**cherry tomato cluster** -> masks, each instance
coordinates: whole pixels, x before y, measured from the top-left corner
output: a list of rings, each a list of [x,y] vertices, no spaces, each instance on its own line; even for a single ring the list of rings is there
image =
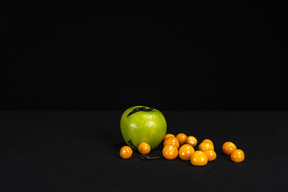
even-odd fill
[[[172,134],[167,134],[165,138],[164,139],[164,144],[163,142],[164,147],[162,151],[162,153],[165,159],[171,160],[176,158],[178,155],[180,159],[187,161],[190,160],[191,164],[195,166],[205,166],[208,162],[209,161],[213,161],[215,160],[217,156],[215,151],[214,150],[214,146],[213,142],[209,139],[206,139],[201,142],[198,147],[198,150],[193,149],[195,148],[198,142],[195,136],[188,136],[184,133],[180,133],[176,135],[176,136]]]
[[[175,136],[175,135],[169,133],[166,134],[164,139],[163,144],[162,154],[165,159],[170,160],[176,159],[179,156],[180,159],[186,161],[190,161],[193,166],[205,166],[208,162],[216,160],[217,155],[214,150],[214,146],[213,142],[209,139],[204,139],[198,146],[198,150],[194,150],[198,142],[194,136],[188,136],[184,133],[180,133]],[[245,156],[243,150],[237,148],[235,144],[229,141],[224,143],[222,147],[223,153],[230,156],[231,160],[238,163],[244,161]],[[124,159],[128,159],[133,155],[133,150],[128,146],[123,146],[120,151],[120,156]],[[150,145],[146,142],[142,142],[138,147],[138,152],[143,155],[146,155],[150,153],[151,149]]]
[[[120,151],[119,155],[120,153],[121,158],[125,159],[129,159],[132,156],[133,152],[132,148],[129,146],[123,146],[120,150]],[[143,142],[139,144],[138,148],[138,152],[143,155],[145,155],[149,153],[150,153],[151,149],[150,145],[148,143],[144,142]]]
[[[238,149],[237,149],[236,145],[232,142],[228,141],[223,144],[222,149],[224,153],[224,154],[229,155],[230,155],[231,160],[234,162],[238,163],[244,161],[245,157],[245,155],[243,151],[244,150]]]

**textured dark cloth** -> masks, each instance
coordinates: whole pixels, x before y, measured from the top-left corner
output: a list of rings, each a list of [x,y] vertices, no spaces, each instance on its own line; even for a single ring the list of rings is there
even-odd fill
[[[196,137],[200,142],[206,138],[213,140],[218,157],[214,162],[210,162],[204,167],[193,167],[189,161],[183,161],[178,158],[170,161],[165,159],[145,161],[139,159],[139,155],[135,152],[131,159],[124,160],[119,157],[119,150],[124,145],[119,126],[122,111],[41,111],[15,111],[5,112],[1,111],[0,116],[0,191],[131,191],[179,191],[264,191],[287,190],[287,175],[288,171],[287,160],[288,112],[222,112],[218,111],[208,112],[188,111],[184,112],[178,111],[162,111],[167,121],[169,133],[176,134],[182,132]],[[221,146],[226,141],[232,141],[245,152],[246,158],[244,162],[238,164],[234,163],[222,153]],[[152,151],[153,155],[161,154],[162,143],[157,150]]]

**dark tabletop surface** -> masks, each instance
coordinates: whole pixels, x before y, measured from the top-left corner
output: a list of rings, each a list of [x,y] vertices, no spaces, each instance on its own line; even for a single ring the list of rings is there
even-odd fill
[[[214,142],[217,159],[204,167],[194,167],[188,162],[177,159],[170,161],[164,159],[145,161],[139,159],[135,152],[130,160],[124,160],[119,157],[119,150],[124,144],[120,131],[119,122],[122,111],[1,111],[0,116],[0,191],[120,191],[156,191],[160,190],[173,191],[216,191],[268,191],[287,190],[287,175],[288,171],[287,160],[288,113],[275,111],[261,112],[252,111],[248,112],[226,111],[162,111],[167,121],[169,133],[176,134],[180,132],[195,136],[200,141],[208,137]],[[246,158],[244,162],[238,164],[231,162],[229,158],[222,153],[221,146],[226,141],[232,141],[245,152]],[[158,148],[151,154],[160,154],[162,148]]]

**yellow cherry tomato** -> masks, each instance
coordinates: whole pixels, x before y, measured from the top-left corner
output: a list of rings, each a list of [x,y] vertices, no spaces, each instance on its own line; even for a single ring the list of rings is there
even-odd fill
[[[203,152],[207,155],[208,161],[214,161],[216,159],[217,155],[215,151],[210,149],[206,150]]]
[[[171,134],[170,135],[169,133],[165,135],[164,140],[165,140],[170,137],[172,136],[175,137],[175,135]]]
[[[204,166],[208,163],[208,159],[206,154],[202,151],[197,150],[197,151],[194,152],[191,156],[191,164],[195,166]]]
[[[214,150],[214,145],[210,143],[202,142],[198,147],[198,149],[204,151],[209,149]]]
[[[181,146],[179,150],[179,157],[183,160],[189,160],[191,159],[191,155],[195,152],[194,148],[189,144],[185,144]]]
[[[168,145],[175,145],[177,148],[178,149],[180,145],[178,139],[176,137],[172,137],[172,136],[168,138],[164,141],[163,146]]]
[[[165,145],[162,151],[162,153],[165,159],[171,160],[175,159],[178,155],[178,149],[175,145],[171,145],[167,144],[168,145]]]
[[[188,136],[186,140],[186,143],[192,145],[194,148],[197,144],[197,139],[193,136]]]
[[[231,155],[237,148],[235,144],[229,141],[227,142],[226,142],[222,145],[222,149],[224,153],[224,154],[229,155]]]
[[[182,145],[186,142],[187,136],[187,135],[183,133],[180,133],[176,135],[176,137],[178,140],[180,145]]]
[[[123,146],[120,150],[120,154],[121,158],[125,159],[129,159],[132,155],[133,154],[133,150],[128,146]]]
[[[144,155],[150,153],[151,149],[151,148],[149,144],[145,142],[141,142],[138,147],[139,154],[140,153]]]
[[[230,156],[231,160],[234,162],[238,163],[244,161],[245,157],[245,155],[243,151],[244,150],[238,149],[234,150],[234,151]]]

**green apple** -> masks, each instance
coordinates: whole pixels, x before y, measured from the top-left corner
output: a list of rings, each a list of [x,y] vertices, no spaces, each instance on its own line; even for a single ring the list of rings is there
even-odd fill
[[[120,123],[121,133],[127,145],[129,140],[131,140],[134,147],[132,148],[138,147],[141,142],[146,142],[150,145],[151,149],[155,149],[161,142],[164,138],[167,130],[167,124],[164,116],[159,110],[152,108],[144,106],[133,106],[124,111],[121,117]]]

